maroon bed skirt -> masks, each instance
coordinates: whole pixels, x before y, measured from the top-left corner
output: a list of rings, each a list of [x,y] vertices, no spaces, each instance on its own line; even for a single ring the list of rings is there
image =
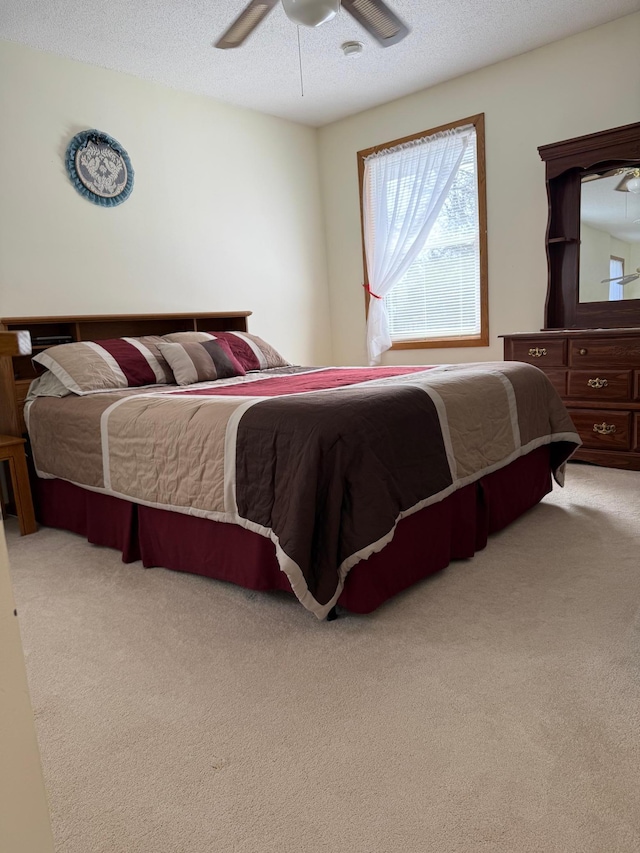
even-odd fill
[[[125,563],[141,560],[144,567],[162,567],[231,582],[255,590],[291,590],[288,579],[279,568],[273,543],[264,537],[240,527],[170,511],[141,506],[118,498],[89,491],[61,480],[38,479],[35,491],[38,519],[42,525],[68,530],[83,536],[92,544],[118,548]],[[505,527],[541,500],[551,489],[550,449],[544,445],[503,468],[402,520],[398,525],[393,540],[381,551],[351,569],[338,603],[352,612],[369,613],[391,597],[422,579],[446,567],[452,559],[468,558],[486,546],[488,535]]]

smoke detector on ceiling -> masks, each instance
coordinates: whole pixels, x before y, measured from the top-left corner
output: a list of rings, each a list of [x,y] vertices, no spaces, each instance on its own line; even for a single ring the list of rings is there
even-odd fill
[[[341,45],[341,48],[345,57],[354,58],[358,56],[362,53],[363,49],[363,44],[358,41],[347,41]]]

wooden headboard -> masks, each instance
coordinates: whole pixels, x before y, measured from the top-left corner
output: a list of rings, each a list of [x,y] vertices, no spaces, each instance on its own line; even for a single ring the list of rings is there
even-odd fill
[[[247,321],[250,311],[183,314],[104,315],[5,318],[0,319],[0,332],[25,330],[30,333],[33,353],[36,354],[57,343],[106,339],[126,336],[161,335],[181,331],[247,331]],[[30,384],[37,375],[31,360],[31,355],[15,355],[0,359],[0,434],[20,436],[25,432],[23,413],[24,402]]]

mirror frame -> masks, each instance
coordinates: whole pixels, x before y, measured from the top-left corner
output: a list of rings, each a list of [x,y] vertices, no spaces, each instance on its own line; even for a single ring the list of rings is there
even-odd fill
[[[546,246],[548,266],[548,284],[545,308],[545,329],[627,328],[640,326],[640,299],[584,303],[579,303],[580,216],[581,177],[599,171],[617,168],[629,168],[640,165],[640,122],[620,127],[544,146],[538,148],[541,159],[545,162],[549,212],[546,236]]]

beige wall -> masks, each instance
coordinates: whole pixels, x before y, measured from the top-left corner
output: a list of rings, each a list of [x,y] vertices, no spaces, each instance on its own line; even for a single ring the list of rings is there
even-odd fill
[[[625,270],[629,265],[629,257],[630,244],[615,239],[607,232],[592,227],[582,222],[580,233],[580,298],[581,302],[607,301],[609,297],[610,285],[601,283],[610,276],[610,256],[614,255],[625,258]],[[623,254],[619,254],[618,250],[622,248]]]
[[[356,164],[356,150],[479,112],[486,114],[491,347],[389,353],[387,362],[487,360],[501,357],[500,333],[541,328],[546,287],[544,170],[536,146],[637,120],[640,95],[640,63],[630,62],[640,39],[640,13],[335,123],[318,131],[9,43],[0,41],[0,187],[0,316],[27,314],[219,310],[245,308],[255,311],[249,327],[268,338],[295,362],[361,363],[365,361],[361,247]],[[62,156],[72,134],[94,126],[114,135],[129,150],[136,173],[134,193],[123,206],[106,210],[90,204],[74,191],[64,171]]]
[[[630,259],[628,271],[630,273],[640,270],[640,243],[633,243],[631,247]],[[625,286],[625,290],[626,298],[640,298],[640,279],[638,279]]]
[[[0,517],[0,781],[0,850],[4,853],[53,853],[53,843],[29,696],[17,619],[14,615],[14,605],[9,576],[9,570],[3,525]]]
[[[500,359],[503,354],[499,334],[540,329],[543,321],[547,274],[544,245],[547,211],[543,165],[537,153],[538,146],[632,122],[638,121],[640,100],[640,64],[637,60],[637,47],[640,42],[640,17],[639,13],[321,128],[319,136],[328,251],[334,358],[339,363],[365,362],[363,280],[356,156],[356,151],[484,111],[486,119],[489,285],[491,347],[404,351],[387,354],[386,362],[419,363]]]
[[[323,363],[330,360],[326,266],[315,130],[194,95],[185,94],[126,75],[78,63],[12,43],[0,41],[0,316],[75,313],[185,312],[242,309],[253,310],[249,329],[263,335],[294,361]],[[118,208],[104,209],[87,202],[71,186],[63,166],[64,151],[73,134],[93,126],[112,135],[128,150],[136,174],[132,197]]]

